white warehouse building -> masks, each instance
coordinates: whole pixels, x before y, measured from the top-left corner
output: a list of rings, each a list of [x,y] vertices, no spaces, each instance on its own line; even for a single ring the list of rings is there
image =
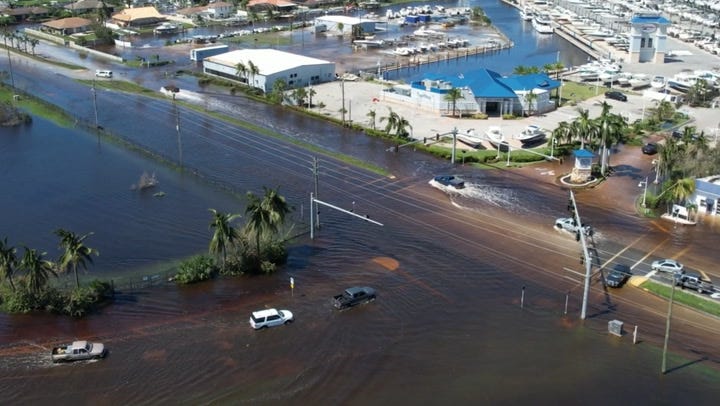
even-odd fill
[[[321,17],[317,17],[314,21],[315,29],[316,32],[325,32],[345,34],[350,34],[354,33],[359,34],[373,34],[376,30],[376,22],[372,20],[358,18],[340,15],[326,15]]]
[[[203,60],[203,69],[204,73],[242,82],[265,92],[272,90],[274,82],[280,79],[284,80],[289,88],[305,87],[312,84],[317,84],[335,80],[335,63],[323,60],[271,49],[242,49],[209,57]]]

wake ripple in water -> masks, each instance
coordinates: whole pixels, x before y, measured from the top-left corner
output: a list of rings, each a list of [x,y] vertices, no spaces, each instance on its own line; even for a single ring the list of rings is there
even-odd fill
[[[492,204],[497,207],[512,208],[513,211],[529,212],[528,208],[524,207],[515,190],[508,188],[466,182],[465,187],[461,189],[445,186],[432,179],[429,183],[433,186],[445,192],[453,199],[453,203],[460,207],[472,209],[472,201]],[[458,200],[468,199],[466,203],[471,203],[467,207],[459,203]]]

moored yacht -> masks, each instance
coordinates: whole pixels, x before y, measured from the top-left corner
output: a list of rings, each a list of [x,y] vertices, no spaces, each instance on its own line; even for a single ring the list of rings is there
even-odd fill
[[[634,74],[628,83],[632,89],[637,89],[645,87],[650,86],[651,82],[651,78],[648,75],[644,74]]]
[[[544,13],[536,13],[532,21],[533,26],[538,33],[545,34],[552,34],[554,31],[552,24],[552,20],[548,14]]]
[[[657,75],[652,78],[650,85],[654,90],[657,90],[664,89],[666,84],[666,78],[663,76]]]

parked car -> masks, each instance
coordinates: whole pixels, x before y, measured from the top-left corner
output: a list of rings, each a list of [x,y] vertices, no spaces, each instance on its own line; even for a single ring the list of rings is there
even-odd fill
[[[96,70],[95,75],[97,77],[108,78],[112,78],[113,75],[112,71],[108,70]]]
[[[442,176],[438,176],[434,177],[434,181],[442,185],[450,187],[457,189],[461,189],[464,188],[464,181],[459,178],[455,176],[449,175],[444,175]]]
[[[290,323],[294,320],[293,315],[289,310],[279,310],[272,308],[253,312],[249,320],[251,327],[257,330],[260,329],[277,326]]]
[[[659,270],[667,272],[679,273],[682,272],[684,266],[680,263],[675,260],[671,259],[660,259],[652,262],[651,266],[652,270]]]
[[[648,155],[653,155],[657,153],[658,152],[658,148],[657,144],[653,143],[646,143],[642,148],[642,153]]]
[[[341,294],[333,297],[333,306],[338,309],[343,309],[355,306],[356,305],[369,302],[375,300],[376,296],[376,293],[374,289],[369,287],[352,287],[347,289]]]
[[[558,218],[555,222],[555,228],[560,230],[564,230],[576,234],[580,230],[574,218]],[[591,226],[587,225],[583,225],[581,228],[585,235],[591,236],[593,232]]]
[[[605,93],[605,97],[609,99],[612,99],[625,102],[627,101],[627,97],[624,93],[617,91],[608,91]]]
[[[621,288],[629,279],[632,274],[632,272],[629,266],[622,264],[615,264],[611,270],[606,277],[606,285],[612,287],[617,288]]]

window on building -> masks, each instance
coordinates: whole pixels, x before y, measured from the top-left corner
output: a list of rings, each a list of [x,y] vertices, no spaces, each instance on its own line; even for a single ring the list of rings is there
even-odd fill
[[[648,41],[648,47],[651,48],[653,47],[653,42],[652,38],[649,38]]]
[[[640,47],[643,48],[645,47],[645,38],[641,38],[641,42]]]

